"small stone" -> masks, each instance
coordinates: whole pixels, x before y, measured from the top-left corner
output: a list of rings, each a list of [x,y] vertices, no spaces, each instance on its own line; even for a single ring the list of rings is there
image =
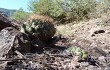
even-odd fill
[[[78,61],[77,62],[81,60],[81,56],[75,56],[74,59],[74,61]]]
[[[64,50],[63,54],[66,55],[70,55],[71,54],[70,50],[66,49],[68,50]]]
[[[76,41],[76,39],[72,40],[72,43],[75,43]]]
[[[104,56],[100,56],[98,59],[99,61],[106,62],[105,57]]]
[[[110,64],[108,64],[105,68],[105,70],[110,70]]]
[[[100,64],[103,64],[101,65],[106,66],[106,60],[104,56],[100,56],[98,59]]]
[[[81,61],[80,66],[83,67],[89,66],[89,63],[87,62],[82,62]]]
[[[80,67],[80,66],[79,62],[72,60],[71,62],[71,66],[74,70],[76,67]]]
[[[104,33],[109,34],[110,34],[110,31],[108,30]]]
[[[90,65],[88,68],[88,70],[102,70],[98,68],[98,67]]]
[[[105,70],[110,70],[110,67],[106,67]]]

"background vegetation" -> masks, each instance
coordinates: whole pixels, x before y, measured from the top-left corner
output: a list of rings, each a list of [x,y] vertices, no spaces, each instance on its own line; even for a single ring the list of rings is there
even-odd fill
[[[30,14],[31,13],[26,12],[21,8],[15,12],[12,16],[11,18],[17,20],[18,22],[22,22],[26,21],[26,20]]]
[[[31,13],[42,14],[42,15],[46,15],[50,16],[59,21],[63,24],[68,23],[70,23],[74,21],[78,21],[80,20],[94,18],[101,17],[101,14],[104,13],[108,12],[110,8],[110,0],[32,0],[29,5],[29,11],[30,9]],[[29,14],[30,13],[25,12],[21,9],[17,11],[16,12],[13,16],[16,20],[21,21],[21,20],[25,20]]]

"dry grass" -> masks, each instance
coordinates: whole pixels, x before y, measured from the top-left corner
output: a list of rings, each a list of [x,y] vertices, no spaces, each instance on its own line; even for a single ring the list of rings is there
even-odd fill
[[[54,21],[54,19],[48,16],[40,15],[36,14],[32,14],[31,16],[30,14],[30,18],[29,16],[28,21],[33,20],[40,20],[44,22],[45,21],[51,23],[55,22]]]
[[[57,26],[57,34],[59,34],[69,36],[73,36],[77,34],[79,35],[87,33],[89,29],[90,31],[91,28],[95,28],[99,27],[103,28],[103,26],[105,30],[107,28],[105,27],[110,28],[110,17],[109,19],[110,15],[108,14],[102,14],[101,17],[96,19],[96,18],[91,19],[87,21],[81,21],[76,24],[71,23],[64,25]],[[109,11],[108,13],[110,13]]]
[[[61,25],[56,27],[57,29],[57,34],[68,36],[73,36],[74,35],[74,31],[72,30],[72,26],[74,25],[70,24],[67,24],[65,25]]]

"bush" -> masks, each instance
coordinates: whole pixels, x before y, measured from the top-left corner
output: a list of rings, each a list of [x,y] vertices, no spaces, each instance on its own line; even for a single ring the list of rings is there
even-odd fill
[[[65,0],[35,0],[31,1],[31,2],[29,6],[29,7],[32,12],[41,14],[48,15],[55,18],[57,20],[61,21],[61,23],[65,23],[66,21],[71,22],[76,20],[80,20],[87,17],[90,12],[94,11],[96,3],[96,1],[94,0],[67,0],[69,1]]]
[[[109,10],[110,12],[110,0],[99,0],[101,1],[97,2],[95,13],[100,17],[101,17],[101,15],[108,12]]]
[[[22,22],[26,21],[27,17],[28,19],[29,14],[30,13],[26,12],[21,8],[15,12],[12,16],[12,19],[14,19],[18,21],[18,22]]]

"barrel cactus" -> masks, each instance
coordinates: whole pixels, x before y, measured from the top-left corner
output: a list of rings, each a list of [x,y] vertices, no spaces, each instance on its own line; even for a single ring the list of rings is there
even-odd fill
[[[53,22],[54,24],[54,21],[51,17],[39,15],[31,15],[33,16],[29,16],[31,17],[23,24],[21,28],[21,32],[23,32],[29,35],[30,36],[37,38],[43,41],[46,41],[50,39],[51,37],[52,39],[52,35],[53,37],[56,31],[56,27],[55,29]]]

